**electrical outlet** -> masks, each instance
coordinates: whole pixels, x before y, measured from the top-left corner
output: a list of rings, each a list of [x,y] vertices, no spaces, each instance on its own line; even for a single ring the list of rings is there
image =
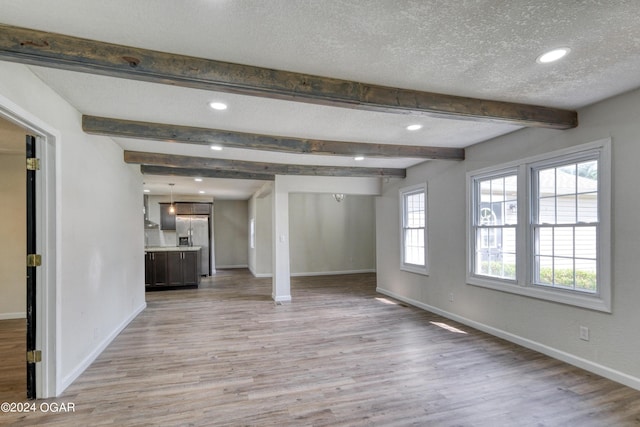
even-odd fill
[[[453,293],[449,293],[449,302],[453,302],[454,300],[454,295]]]
[[[585,326],[580,326],[579,335],[580,340],[589,341],[589,328]]]

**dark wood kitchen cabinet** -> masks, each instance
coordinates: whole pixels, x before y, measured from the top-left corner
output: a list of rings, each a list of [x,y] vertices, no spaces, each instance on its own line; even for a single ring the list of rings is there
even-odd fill
[[[148,286],[162,286],[167,284],[167,271],[166,267],[167,263],[167,252],[145,252],[145,284]]]
[[[167,267],[168,285],[173,286],[198,286],[200,278],[199,271],[199,257],[200,251],[172,251],[167,253]]]
[[[145,281],[147,290],[155,290],[174,289],[186,287],[198,287],[200,280],[199,268],[200,264],[200,250],[170,250],[168,251],[148,251],[145,257]],[[162,277],[162,282],[157,279]]]
[[[176,230],[176,215],[183,215],[204,214],[209,215],[211,214],[212,204],[204,202],[174,202],[175,213],[173,214],[169,212],[171,204],[169,203],[160,203],[160,225],[162,230]]]
[[[170,203],[160,203],[160,219],[161,217],[160,226],[161,230],[176,230],[176,215],[169,212],[171,205]]]
[[[183,279],[185,285],[193,285],[198,286],[200,279],[200,255],[201,251],[183,251],[182,267],[182,271]]]
[[[192,203],[192,214],[200,214],[211,215],[212,205],[211,203]]]

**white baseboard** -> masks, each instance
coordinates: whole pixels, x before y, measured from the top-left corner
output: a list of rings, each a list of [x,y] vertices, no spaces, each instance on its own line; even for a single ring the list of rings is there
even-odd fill
[[[374,273],[377,271],[374,269],[363,269],[361,270],[354,270],[334,271],[312,272],[307,272],[291,273],[290,276],[293,277],[318,276],[335,275],[361,274],[362,273]]]
[[[273,293],[272,295],[272,299],[277,303],[288,303],[292,301],[292,299],[291,295],[279,296],[275,296]]]
[[[368,273],[374,273],[377,271],[374,269],[365,269],[363,270],[355,270],[337,271],[315,272],[305,272],[291,273],[289,277],[309,277],[316,276],[339,275],[355,274]],[[254,277],[259,278],[270,278],[274,276],[270,273],[255,273],[250,267],[249,269]]]
[[[216,265],[216,269],[233,269],[248,268],[248,266],[247,264],[243,264],[241,265]]]
[[[139,315],[146,307],[146,302],[145,302],[140,306],[113,331],[71,372],[61,380],[60,388],[56,391],[58,396],[81,375],[106,348],[126,327],[129,323]]]
[[[271,278],[273,274],[269,273],[256,273],[252,267],[250,266],[248,266],[248,268],[252,275],[257,278]]]
[[[640,378],[635,377],[563,351],[543,344],[469,319],[400,295],[377,286],[376,291],[383,294],[425,310],[439,315],[476,329],[554,358],[635,389],[640,390]]]
[[[270,273],[253,273],[252,271],[253,276],[257,278],[271,278],[274,276]]]
[[[26,319],[26,312],[18,312],[14,313],[0,313],[0,320],[20,319]]]

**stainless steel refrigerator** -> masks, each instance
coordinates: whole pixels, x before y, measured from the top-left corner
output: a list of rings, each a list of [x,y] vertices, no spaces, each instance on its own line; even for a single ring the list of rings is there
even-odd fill
[[[211,232],[209,220],[209,215],[176,215],[176,233],[179,246],[201,246],[201,275],[211,275],[210,260],[210,252]]]

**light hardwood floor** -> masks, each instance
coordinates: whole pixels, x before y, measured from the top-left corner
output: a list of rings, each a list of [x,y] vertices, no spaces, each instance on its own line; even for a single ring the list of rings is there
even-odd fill
[[[271,299],[270,279],[255,279],[246,271],[221,271],[214,279],[204,281],[201,289],[147,293],[148,306],[60,398],[45,401],[75,404],[75,413],[0,414],[0,424],[74,426],[237,426],[242,425],[313,426],[352,426],[369,425],[392,426],[640,426],[640,392],[623,386],[558,361],[375,293],[375,274],[292,279],[293,304],[275,305]]]
[[[10,320],[0,320],[0,403],[2,402],[15,400],[16,396],[21,398],[26,396],[26,365],[25,361],[26,349],[26,319],[12,319]],[[3,416],[0,411],[0,424],[2,426]]]

